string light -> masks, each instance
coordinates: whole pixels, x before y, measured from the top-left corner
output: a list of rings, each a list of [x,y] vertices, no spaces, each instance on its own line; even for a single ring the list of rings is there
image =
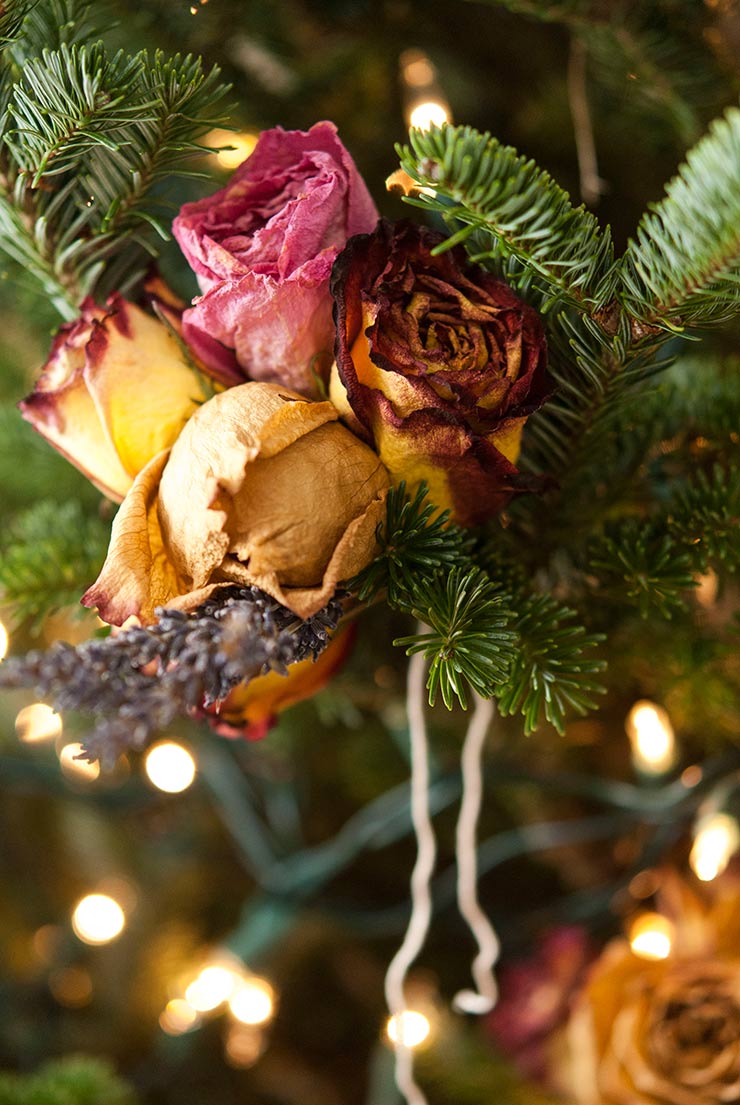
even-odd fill
[[[427,1040],[431,1031],[431,1024],[428,1018],[421,1012],[409,1009],[394,1015],[389,1018],[386,1025],[386,1033],[390,1041],[394,1044],[399,1044],[403,1047],[413,1049],[418,1047]]]
[[[90,894],[82,898],[76,905],[72,915],[73,930],[80,940],[91,945],[102,945],[110,942],[119,936],[125,927],[126,919],[123,909],[116,900],[104,894]]]
[[[185,1000],[181,998],[176,998],[169,1001],[159,1018],[159,1024],[163,1031],[172,1036],[181,1035],[197,1027],[200,1023],[200,1017],[197,1011]]]
[[[647,913],[637,917],[630,928],[629,941],[632,952],[640,958],[651,961],[659,961],[668,958],[672,949],[674,933],[674,927],[669,919],[659,913]]]
[[[275,1003],[273,987],[265,980],[254,975],[245,979],[232,994],[228,1001],[230,1012],[236,1020],[245,1025],[255,1026],[265,1024],[273,1018]]]
[[[421,51],[413,49],[404,51],[399,60],[400,64],[401,81],[407,120],[410,127],[426,130],[433,125],[439,126],[451,120],[451,111],[438,80],[436,68],[428,57]]]
[[[427,130],[434,126],[441,126],[450,120],[449,111],[445,104],[432,100],[426,100],[416,105],[409,113],[409,126],[422,130]]]
[[[9,638],[7,630],[4,624],[0,620],[0,662],[4,659],[7,653],[9,645]]]
[[[151,783],[160,790],[167,793],[180,793],[189,788],[195,779],[197,767],[195,759],[189,750],[182,745],[172,740],[164,740],[153,745],[147,753],[144,762],[144,769]]]
[[[227,966],[211,965],[203,968],[194,980],[190,983],[185,992],[185,999],[198,1013],[211,1012],[230,999],[239,981],[238,975]]]
[[[95,781],[100,775],[100,766],[98,762],[91,762],[77,758],[84,750],[81,743],[71,743],[63,746],[59,753],[59,760],[61,769],[64,775],[73,780]]]
[[[697,878],[706,882],[714,880],[726,869],[732,856],[740,846],[740,828],[735,818],[726,813],[712,813],[699,821],[689,859],[689,863]]]
[[[646,700],[640,700],[634,704],[626,720],[625,727],[631,743],[633,764],[637,770],[646,774],[657,775],[664,774],[675,764],[677,753],[675,735],[667,712],[660,706]]]
[[[213,155],[218,165],[222,168],[232,170],[236,168],[251,155],[258,141],[258,134],[253,132],[234,132],[217,128],[206,134],[205,144],[215,147],[228,146],[232,149],[220,149],[214,148]]]
[[[41,702],[35,702],[21,709],[16,716],[15,723],[16,732],[20,740],[26,743],[35,743],[53,739],[61,735],[63,726],[62,719],[51,707]]]

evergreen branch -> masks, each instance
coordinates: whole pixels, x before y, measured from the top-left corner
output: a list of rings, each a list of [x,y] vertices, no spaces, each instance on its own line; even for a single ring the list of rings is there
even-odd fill
[[[63,45],[80,46],[90,43],[99,36],[102,28],[95,18],[94,0],[33,0],[27,5],[28,13],[12,46],[11,53],[16,79],[28,62],[39,57],[45,49],[56,51]]]
[[[0,249],[34,275],[65,317],[73,317],[83,296],[95,293],[100,299],[113,289],[127,292],[143,275],[156,251],[155,239],[168,237],[169,210],[166,198],[178,175],[188,175],[187,162],[203,152],[198,140],[216,121],[213,109],[224,93],[216,68],[205,74],[198,59],[176,56],[167,60],[159,51],[151,61],[145,51],[131,58],[120,52],[110,58],[101,43],[81,47],[62,44],[58,51],[46,51],[26,65],[11,92],[5,119],[5,141],[0,170]]]
[[[9,605],[11,621],[15,624],[29,622],[36,627],[46,615],[62,607],[78,604],[81,594],[99,572],[106,553],[109,537],[109,527],[99,517],[87,515],[77,500],[64,503],[46,500],[36,504],[14,519],[0,549],[0,595],[4,604]]]
[[[706,570],[711,560],[722,562],[726,569],[733,572],[740,569],[740,544],[737,539],[740,523],[740,468],[734,466],[726,469],[716,464],[710,473],[699,471],[694,478],[678,489],[668,520],[669,531],[676,540],[682,542],[693,552],[697,570]]]
[[[513,257],[543,281],[546,298],[595,312],[612,298],[613,250],[609,228],[602,231],[595,217],[582,206],[574,209],[567,194],[542,169],[487,133],[481,134],[472,128],[444,126],[410,131],[410,146],[397,147],[403,169],[430,192],[408,201],[439,214],[451,225],[463,225],[441,248],[446,248],[477,233],[474,261]]]
[[[403,481],[398,488],[391,489],[388,496],[386,521],[378,527],[377,537],[381,552],[374,561],[347,585],[350,591],[356,591],[360,601],[368,602],[385,590],[391,606],[407,610],[420,603],[419,582],[424,576],[450,570],[470,555],[472,537],[459,527],[449,524],[449,511],[440,512],[433,504],[425,502],[428,493],[426,484],[422,482],[411,501],[406,494],[406,486]]]
[[[490,698],[501,683],[505,682],[515,655],[516,636],[509,626],[509,612],[504,604],[504,597],[481,569],[456,568],[444,578],[438,577],[435,588],[430,588],[426,603],[414,610],[415,616],[430,627],[430,631],[395,640],[394,644],[404,647],[408,655],[421,652],[431,664],[427,683],[430,705],[434,705],[439,692],[446,707],[451,709],[455,697],[465,709],[467,704],[465,683],[484,698]]]
[[[5,0],[0,15],[0,47],[6,46],[17,38],[29,13],[38,4],[40,0]]]
[[[565,718],[569,707],[581,716],[597,705],[597,695],[604,693],[604,687],[592,676],[605,669],[605,661],[588,657],[587,653],[605,638],[599,634],[587,634],[583,626],[568,624],[576,616],[574,611],[560,604],[549,595],[534,595],[527,598],[518,611],[515,628],[519,636],[518,650],[506,683],[496,690],[500,711],[505,716],[521,713],[524,718],[525,735],[530,735],[537,727],[542,716],[562,735],[565,730]]]
[[[695,586],[695,567],[691,555],[666,533],[652,525],[630,520],[620,526],[614,527],[593,544],[589,551],[587,572],[598,576],[599,595],[604,589],[614,591],[620,602],[626,600],[637,608],[644,619],[651,613],[670,619],[673,612],[686,608],[686,594]]]
[[[678,35],[655,10],[641,14],[620,12],[607,22],[583,24],[578,32],[591,57],[590,76],[608,96],[619,96],[621,106],[630,119],[639,119],[643,126],[646,116],[655,122],[664,121],[680,139],[683,148],[696,140],[700,132],[700,116],[696,105],[708,101],[713,91],[706,51],[699,49],[701,27],[697,25],[695,37],[687,33],[684,22]]]
[[[100,1059],[76,1056],[48,1062],[36,1072],[21,1074],[3,1072],[0,1076],[0,1100],[3,1105],[95,1105],[134,1105],[133,1091],[119,1079],[111,1064]]]
[[[622,287],[618,294],[626,310],[645,323],[678,332],[687,326],[709,326],[731,318],[740,306],[740,109],[733,108],[713,123],[707,135],[690,151],[678,173],[667,186],[665,198],[651,208],[638,225],[636,239],[631,241],[617,269]]]
[[[69,47],[64,43],[58,51],[44,50],[41,57],[28,63],[14,89],[10,110],[12,123],[5,130],[4,139],[18,170],[29,179],[30,189],[37,189],[45,178],[60,175],[77,168],[83,155],[102,146],[108,151],[117,149],[116,134],[126,122],[151,109],[153,102],[142,103],[136,93],[142,70],[142,56],[126,57],[121,51],[110,59],[101,42],[88,47]]]

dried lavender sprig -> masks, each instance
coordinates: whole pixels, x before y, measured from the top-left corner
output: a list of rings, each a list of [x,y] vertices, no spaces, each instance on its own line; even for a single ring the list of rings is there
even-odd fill
[[[83,742],[85,755],[109,768],[127,748],[142,748],[154,734],[168,727],[175,719],[223,699],[237,685],[272,669],[285,674],[289,665],[322,652],[342,616],[341,594],[337,594],[319,613],[304,621],[257,588],[233,588],[216,594],[190,614],[164,608],[156,609],[156,625],[130,628],[110,637],[90,639],[75,647],[60,641],[45,652],[34,651],[21,658],[10,658],[0,665],[0,688],[33,687],[35,693],[59,711],[73,710],[94,715],[94,726]]]

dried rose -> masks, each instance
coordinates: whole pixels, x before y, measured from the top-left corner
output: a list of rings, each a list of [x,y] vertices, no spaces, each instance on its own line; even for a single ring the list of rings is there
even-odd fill
[[[465,264],[464,252],[454,249],[434,257],[432,250],[443,240],[439,234],[407,222],[394,225],[382,220],[374,234],[354,237],[338,258],[331,278],[337,318],[336,363],[332,372],[331,397],[355,432],[374,445],[396,484],[403,480],[412,486],[426,480],[432,501],[462,524],[479,524],[501,509],[514,492],[533,487],[515,467],[525,420],[549,395],[545,339],[539,315],[520,300],[505,283],[479,268]]]
[[[333,123],[321,122],[306,132],[274,129],[263,132],[252,155],[237,170],[225,188],[210,197],[184,206],[173,224],[173,231],[205,294],[184,315],[184,336],[211,369],[227,383],[239,383],[245,378],[277,382],[309,395],[316,394],[316,372],[326,371],[331,361],[334,336],[329,279],[333,262],[350,235],[372,230],[378,218],[376,208],[348,152],[339,140]]]
[[[54,339],[51,354],[32,392],[19,406],[24,418],[108,497],[120,502],[145,464],[175,441],[187,419],[206,397],[203,382],[186,361],[176,338],[164,324],[116,294],[101,308],[88,298],[82,305],[80,319],[62,326]]]
[[[245,737],[251,740],[262,739],[276,721],[278,715],[291,706],[309,698],[323,689],[343,665],[352,647],[356,626],[352,624],[338,631],[324,650],[315,660],[311,657],[290,666],[285,675],[272,671],[235,687],[224,701],[206,709],[204,713],[212,728],[223,737]]]
[[[568,1030],[568,1053],[559,1070],[561,1089],[581,1105],[714,1105],[740,1100],[740,887],[728,879],[715,889],[716,900],[707,906],[673,877],[664,878],[660,911],[674,921],[674,934],[669,956],[663,960],[649,961],[636,955],[625,938],[610,942],[595,965],[575,1005]]]
[[[529,1078],[539,1081],[546,1080],[548,1072],[548,1045],[553,1032],[567,1020],[572,996],[582,979],[587,965],[593,953],[586,930],[578,926],[563,926],[545,934],[530,958],[503,967],[500,973],[500,998],[494,1010],[487,1018],[487,1027],[501,1051]]]
[[[186,610],[194,608],[221,585],[255,585],[304,618],[316,613],[329,599],[339,584],[361,570],[376,555],[376,528],[384,516],[388,476],[376,455],[338,422],[338,414],[330,403],[314,403],[277,385],[253,382],[226,390],[196,410],[170,452],[161,453],[140,473],[114,521],[110,547],[100,577],[82,599],[84,605],[97,606],[104,621],[119,625],[132,614],[150,623],[159,604]]]

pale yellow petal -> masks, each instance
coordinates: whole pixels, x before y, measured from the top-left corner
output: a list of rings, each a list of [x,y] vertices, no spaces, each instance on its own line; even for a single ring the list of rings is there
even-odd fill
[[[130,304],[124,304],[107,320],[103,334],[99,333],[91,347],[85,374],[86,381],[99,415],[125,470],[134,478],[154,456],[173,444],[186,422],[206,397],[198,376],[186,363],[177,341],[164,324]]]

